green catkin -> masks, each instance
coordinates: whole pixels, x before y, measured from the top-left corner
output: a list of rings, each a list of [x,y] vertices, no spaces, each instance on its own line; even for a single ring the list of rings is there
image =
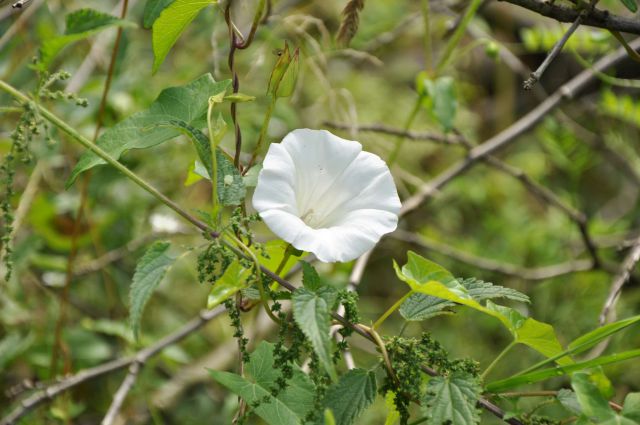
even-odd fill
[[[421,369],[415,365],[426,365],[434,369],[441,375],[447,375],[453,372],[465,372],[477,377],[479,373],[479,366],[477,362],[467,359],[458,359],[450,360],[448,353],[442,346],[427,333],[423,333],[419,339],[394,336],[389,339],[385,346],[395,372],[396,380],[389,376],[386,377],[380,391],[383,395],[390,391],[395,393],[395,404],[401,418],[401,425],[407,424],[409,419],[409,406],[412,400],[420,399],[422,390],[423,377]]]
[[[53,141],[49,134],[49,125],[39,116],[37,108],[32,102],[22,104],[24,111],[20,117],[17,125],[11,136],[11,149],[0,165],[0,181],[4,194],[0,204],[0,208],[2,215],[2,235],[0,239],[6,271],[4,278],[8,281],[11,277],[13,271],[12,246],[11,235],[13,231],[14,216],[11,201],[14,195],[14,182],[17,160],[24,164],[32,163],[33,157],[30,148],[30,144],[34,136],[43,135],[46,145],[51,145]],[[65,71],[60,71],[53,74],[44,73],[39,76],[38,86],[34,96],[36,101],[45,100],[59,100],[74,101],[77,106],[87,107],[89,102],[73,93],[68,93],[58,90],[52,92],[49,88],[57,82],[68,79],[71,75]]]

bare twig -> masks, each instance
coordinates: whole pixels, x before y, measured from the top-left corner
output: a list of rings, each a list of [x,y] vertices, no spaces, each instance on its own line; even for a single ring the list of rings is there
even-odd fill
[[[126,376],[121,385],[117,391],[107,412],[100,425],[112,425],[114,422],[125,400],[127,395],[134,385],[142,365],[135,360],[129,367],[129,371]]]
[[[4,47],[9,40],[19,31],[24,27],[27,21],[38,9],[43,3],[44,5],[44,0],[36,0],[33,4],[20,15],[16,20],[4,33],[0,38],[0,51]]]
[[[609,293],[599,317],[601,326],[610,321],[613,317],[612,310],[614,309],[623,287],[629,279],[633,270],[640,260],[640,237],[635,240],[635,241],[629,253],[623,263],[618,274],[613,281]]]
[[[398,128],[395,128],[379,124],[367,124],[352,126],[351,124],[326,121],[322,125],[335,129],[349,131],[354,130],[358,132],[371,132],[384,134],[392,136],[396,136],[403,137],[409,140],[423,140],[448,145],[456,145],[461,143],[463,139],[462,137],[455,135],[445,135],[429,132],[424,132],[404,131]]]
[[[529,78],[524,83],[524,90],[531,90],[536,83],[537,83],[553,60],[555,59],[562,50],[564,46],[571,36],[579,26],[583,20],[587,12],[586,10],[579,15],[562,37],[553,47],[548,54],[543,62],[535,71],[531,73]]]

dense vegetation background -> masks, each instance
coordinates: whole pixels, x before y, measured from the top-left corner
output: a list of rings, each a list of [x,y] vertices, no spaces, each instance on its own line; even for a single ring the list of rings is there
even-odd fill
[[[300,50],[299,73],[293,96],[277,101],[267,133],[268,141],[278,141],[293,128],[323,128],[357,141],[389,162],[403,201],[424,192],[424,200],[402,219],[398,231],[384,238],[371,254],[361,279],[352,275],[354,263],[316,265],[323,278],[338,286],[356,283],[362,323],[371,323],[407,291],[392,269],[392,259],[404,265],[409,248],[438,263],[460,277],[472,277],[517,290],[530,296],[531,304],[506,302],[522,313],[553,325],[562,345],[599,326],[601,313],[625,258],[637,248],[640,211],[640,107],[637,81],[623,80],[640,77],[640,65],[628,58],[595,78],[499,151],[495,161],[474,160],[472,166],[442,183],[441,176],[465,158],[469,149],[506,130],[591,64],[621,47],[609,31],[581,25],[532,90],[524,91],[523,83],[569,27],[508,2],[485,1],[444,64],[440,61],[469,3],[462,1],[367,1],[359,14],[359,26],[348,47],[336,42],[346,1],[274,1],[268,19],[259,26],[250,48],[234,52],[239,91],[256,99],[236,106],[246,164],[257,140],[269,102],[266,92],[271,71],[285,42]],[[67,190],[64,184],[84,149],[49,124],[46,135],[34,136],[24,162],[16,161],[10,203],[16,221],[4,227],[3,236],[12,235],[13,276],[0,284],[0,411],[6,416],[25,396],[63,376],[131,355],[185,324],[205,307],[210,287],[197,281],[198,250],[204,246],[201,234],[109,166],[98,166]],[[229,79],[229,34],[222,4],[203,9],[153,75],[152,32],[143,25],[145,1],[129,0],[126,20],[138,25],[123,27],[115,60],[111,60],[117,28],[108,28],[68,46],[51,61],[50,71],[67,70],[71,76],[50,86],[88,100],[85,108],[65,99],[45,99],[43,103],[88,138],[150,105],[163,88],[185,84],[208,72],[217,80]],[[119,423],[230,423],[237,409],[237,396],[213,381],[205,368],[238,371],[237,348],[228,316],[223,315],[146,362],[121,409]],[[32,65],[41,43],[65,32],[65,15],[84,7],[119,16],[123,5],[114,1],[36,0],[19,13],[6,2],[0,9],[0,79],[25,92],[34,89],[40,80]],[[512,339],[498,321],[471,309],[456,309],[454,313],[406,323],[397,312],[380,328],[380,334],[414,336],[429,331],[454,358],[474,358],[484,370]],[[185,184],[196,155],[185,136],[152,148],[128,151],[120,160],[188,211],[207,210],[211,195],[208,181]],[[87,381],[29,413],[21,423],[100,423],[124,377],[126,369]],[[146,306],[140,339],[136,342],[128,326],[129,290],[137,261],[154,240],[169,240],[180,256]],[[627,393],[640,391],[640,362],[637,358],[603,367],[612,384],[611,399],[620,404]],[[542,398],[497,399],[504,410],[522,414],[543,403],[535,413],[559,419],[571,416],[561,405]],[[515,346],[491,373],[491,379],[505,378],[541,360],[540,354],[524,346]],[[7,94],[0,95],[0,154],[6,158],[21,111]],[[276,326],[255,309],[242,315],[251,352],[259,340],[277,340]],[[640,293],[633,270],[607,322],[639,314]],[[609,354],[639,348],[640,340],[637,326],[617,332],[602,350]],[[355,335],[349,341],[357,366],[371,369],[380,363],[373,346]],[[247,34],[258,2],[236,1],[232,18],[241,32]],[[381,424],[386,416],[385,399],[381,395],[356,423]],[[438,76],[449,79],[426,101],[423,82],[442,63]],[[526,387],[530,391],[568,388],[571,378],[564,376]],[[228,105],[220,109],[229,127],[221,146],[233,156],[235,139]],[[617,15],[633,16],[619,1],[600,1],[598,7]],[[257,226],[260,241],[274,238],[265,226]],[[112,75],[106,103],[100,106],[108,73]],[[429,6],[430,37],[425,37],[425,5]],[[481,423],[502,423],[485,411]],[[591,350],[578,358],[600,354]]]

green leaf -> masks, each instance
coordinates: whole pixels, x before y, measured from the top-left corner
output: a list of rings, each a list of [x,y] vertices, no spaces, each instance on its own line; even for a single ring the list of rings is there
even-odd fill
[[[399,312],[407,321],[421,321],[438,315],[449,314],[453,313],[447,309],[455,306],[455,303],[419,293],[414,293],[402,305]],[[529,297],[511,288],[507,288],[472,278],[462,280],[457,279],[466,289],[469,295],[477,301],[482,301],[488,299],[501,298],[505,298],[521,302],[529,302]]]
[[[133,278],[129,296],[130,324],[136,339],[138,339],[142,315],[146,304],[150,298],[152,294],[164,277],[168,269],[176,259],[167,255],[170,244],[166,242],[156,242],[151,245],[137,264]]]
[[[423,412],[429,419],[428,423],[434,425],[442,425],[446,424],[457,425],[470,425],[479,423],[480,419],[476,405],[481,392],[481,388],[476,379],[467,373],[459,372],[454,372],[449,376],[445,377],[441,376],[432,377],[429,381],[427,386],[427,390],[423,398]]]
[[[487,308],[498,312],[509,320],[509,329],[517,343],[522,343],[532,348],[547,357],[555,356],[564,351],[557,339],[554,328],[550,325],[524,316],[512,308],[497,305],[487,300]],[[573,363],[569,357],[564,356],[557,359],[558,363],[563,365]]]
[[[243,267],[237,258],[228,266],[224,273],[213,285],[207,299],[207,308],[210,309],[220,304],[244,288],[248,287],[248,279],[251,274],[251,270]]]
[[[510,330],[517,342],[528,345],[546,356],[552,356],[562,352],[563,350],[555,335],[553,328],[549,325],[521,315],[516,311],[506,307],[498,306],[488,301],[486,307],[471,297],[468,290],[455,279],[450,273],[440,266],[424,258],[413,252],[409,251],[407,264],[400,269],[394,261],[394,268],[399,279],[407,283],[413,291],[468,306],[498,319]],[[568,358],[563,358],[558,359],[559,363],[567,364],[572,361]]]
[[[152,147],[178,136],[181,132],[174,128],[169,127],[165,124],[173,120],[182,121],[194,127],[199,128],[206,126],[205,116],[208,108],[208,100],[211,95],[225,91],[229,87],[231,80],[215,82],[210,74],[206,74],[184,86],[168,88],[162,91],[159,96],[147,110],[139,112],[124,120],[104,132],[97,140],[97,145],[117,160],[126,151],[133,149],[142,149]],[[106,162],[91,152],[86,152],[80,159],[66,184],[67,188],[71,186],[80,173]]]
[[[216,148],[217,174],[217,190],[219,202],[223,205],[240,205],[244,200],[246,193],[243,177],[234,165],[230,157],[223,152],[220,148]],[[198,129],[183,121],[177,120],[170,120],[167,124],[177,129],[188,136],[192,141],[202,164],[204,164],[206,173],[205,177],[210,180],[210,175],[212,171],[211,144],[208,137]],[[218,123],[226,124],[220,115],[218,118]]]
[[[584,335],[579,337],[569,344],[567,350],[566,350],[540,362],[527,369],[527,372],[537,369],[562,357],[572,355],[579,354],[591,348],[603,340],[624,329],[640,322],[640,315],[632,317],[615,322],[598,328]]]
[[[635,393],[629,393],[625,398],[623,405],[623,409],[621,415],[625,417],[640,423],[640,391]]]
[[[405,320],[410,321],[422,321],[439,315],[452,314],[454,313],[445,309],[456,306],[456,304],[450,301],[420,293],[413,293],[401,306],[399,311]]]
[[[66,16],[66,29],[64,35],[51,38],[45,39],[40,49],[40,66],[44,69],[48,68],[55,57],[59,52],[71,43],[85,39],[109,27],[137,27],[134,23],[91,9],[81,9],[71,13]]]
[[[527,303],[531,302],[528,296],[514,289],[508,288],[473,278],[468,278],[463,280],[458,279],[461,284],[466,288],[470,296],[477,301],[481,301],[489,299],[504,298],[519,302]]]
[[[602,326],[577,338],[568,345],[568,350],[571,350],[571,354],[578,354],[594,346],[603,340],[616,333],[634,324],[640,323],[640,314],[632,317]]]
[[[143,27],[146,29],[150,29],[163,10],[171,4],[175,0],[147,0],[143,14]]]
[[[636,349],[605,356],[598,357],[598,358],[582,362],[575,363],[564,366],[558,366],[529,373],[524,374],[509,378],[492,382],[487,385],[486,389],[491,392],[500,392],[520,385],[531,384],[549,379],[550,378],[564,375],[579,371],[640,357],[640,349]]]
[[[423,106],[432,114],[435,119],[441,126],[446,133],[453,129],[453,125],[458,106],[455,87],[455,82],[453,78],[447,76],[434,79],[424,77],[422,74],[418,76],[418,91],[423,97]]]
[[[319,275],[313,266],[304,260],[303,262],[301,262],[303,273],[303,283],[304,287],[311,291],[315,291],[319,289],[322,285]]]
[[[174,0],[169,6],[163,9],[159,16],[154,22],[152,28],[152,43],[154,55],[153,73],[155,73],[163,62],[166,56],[187,26],[194,20],[201,10],[212,4],[217,3],[217,0]]]
[[[372,371],[368,371],[363,369],[352,369],[342,376],[339,381],[331,386],[327,391],[324,402],[326,407],[332,411],[337,425],[351,425],[364,410],[372,404],[375,399],[377,391],[377,387],[375,375]]]
[[[407,283],[414,292],[420,293],[450,301],[470,307],[499,319],[508,328],[511,326],[509,320],[498,312],[487,308],[471,298],[467,291],[450,273],[440,266],[430,261],[411,251],[408,251],[408,263],[401,268],[394,262],[394,268],[399,279]]]
[[[249,406],[259,402],[259,406],[252,411],[270,425],[299,425],[314,406],[314,398],[315,390],[312,382],[299,368],[294,367],[293,376],[287,383],[287,387],[278,394],[277,399],[270,394],[281,372],[274,364],[273,345],[263,341],[251,355],[247,368],[248,377],[244,378],[232,373],[210,370],[210,374],[216,381],[244,399]]]
[[[296,322],[304,334],[310,341],[318,357],[320,362],[331,378],[335,381],[337,376],[332,359],[332,340],[330,336],[330,326],[331,320],[330,315],[332,306],[325,297],[306,288],[298,288],[292,295],[293,316]],[[325,287],[320,289],[322,289],[335,291],[332,287]]]
[[[582,409],[579,403],[576,395],[574,391],[566,389],[562,389],[558,391],[556,398],[566,409],[575,414],[580,415],[582,414]]]
[[[638,6],[636,0],[620,0],[623,5],[632,12],[634,13],[637,12],[638,8]]]
[[[575,392],[578,401],[582,409],[584,415],[601,422],[614,418],[616,414],[610,407],[607,400],[601,394],[595,384],[591,382],[587,373],[575,373],[572,377],[572,381],[571,385]]]

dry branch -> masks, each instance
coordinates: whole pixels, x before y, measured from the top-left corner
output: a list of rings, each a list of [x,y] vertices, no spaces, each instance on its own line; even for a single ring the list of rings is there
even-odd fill
[[[630,18],[614,15],[605,10],[595,8],[582,19],[583,25],[601,28],[609,30],[623,32],[640,35],[640,21],[634,18]],[[541,0],[498,0],[525,8],[546,17],[554,19],[560,22],[571,23],[575,22],[578,18],[582,11],[573,7],[566,7],[553,2]]]

